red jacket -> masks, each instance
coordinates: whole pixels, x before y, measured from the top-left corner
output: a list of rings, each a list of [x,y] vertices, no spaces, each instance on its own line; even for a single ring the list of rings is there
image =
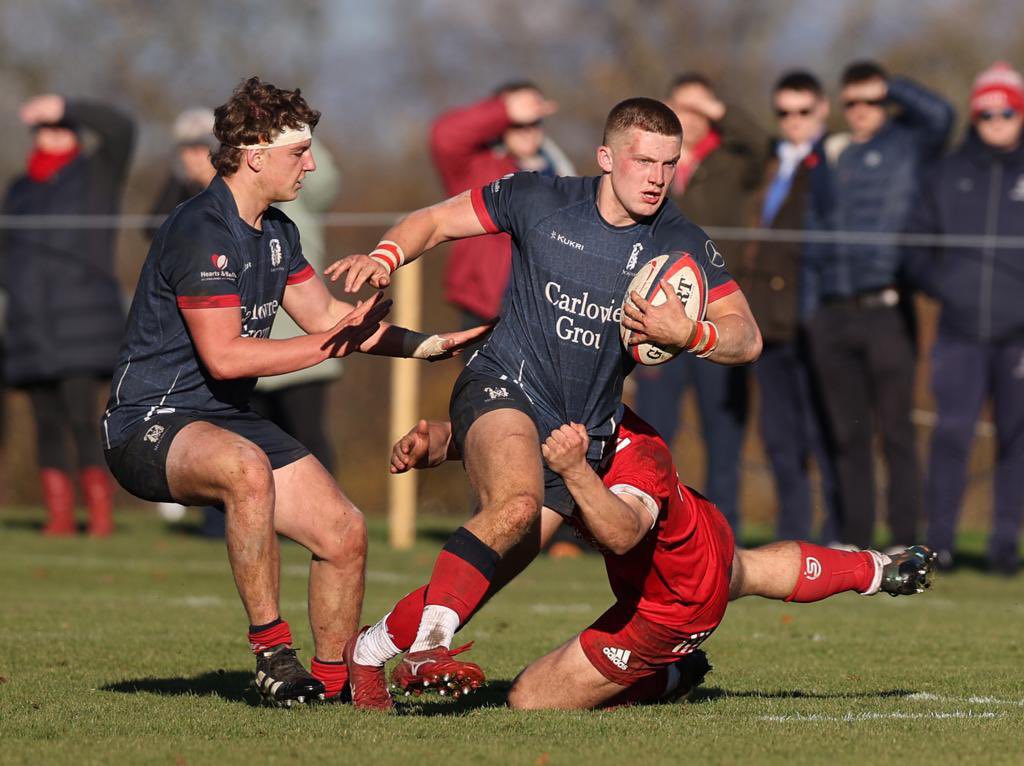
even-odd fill
[[[519,169],[513,158],[495,151],[494,146],[510,123],[502,98],[497,97],[446,112],[434,122],[431,135],[431,153],[447,194],[453,196],[466,190],[479,187]],[[500,233],[455,242],[446,267],[444,282],[446,300],[487,320],[499,314],[511,267],[511,240],[508,234]]]

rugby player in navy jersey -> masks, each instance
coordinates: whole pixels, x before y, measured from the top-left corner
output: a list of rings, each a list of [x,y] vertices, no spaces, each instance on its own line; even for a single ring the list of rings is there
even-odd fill
[[[429,336],[382,323],[390,304],[378,295],[355,306],[334,299],[303,257],[296,226],[271,203],[296,199],[306,173],[315,171],[310,138],[320,116],[296,90],[282,90],[253,77],[240,85],[227,103],[216,110],[215,133],[221,144],[211,159],[218,173],[206,190],[177,208],[158,231],[140,275],[102,427],[106,459],[115,477],[130,493],[147,500],[224,507],[228,556],[235,582],[250,622],[249,641],[256,658],[258,689],[274,705],[339,694],[347,679],[342,649],[356,628],[363,595],[366,531],[362,515],[305,447],[247,407],[257,377],[294,371],[354,352],[433,359],[449,357],[489,328]],[[289,626],[279,612],[279,533],[310,549],[309,615],[316,651],[310,675],[295,656]],[[275,314],[282,307],[309,335],[284,341],[269,338]]]
[[[634,295],[638,308],[623,320],[637,342],[649,341],[683,347],[720,364],[744,364],[757,358],[762,340],[748,306],[714,244],[666,198],[681,149],[681,128],[676,115],[661,102],[637,97],[612,108],[596,158],[604,174],[591,178],[546,178],[532,173],[517,173],[412,214],[387,232],[385,241],[368,255],[352,255],[334,264],[325,272],[353,292],[368,282],[378,288],[388,285],[390,272],[443,241],[502,231],[512,235],[512,280],[498,324],[485,346],[473,357],[454,387],[450,410],[455,445],[479,500],[479,511],[449,539],[434,565],[417,634],[393,678],[403,687],[420,687],[431,678],[447,676],[470,689],[484,680],[478,665],[455,658],[450,646],[453,634],[486,597],[500,559],[503,572],[515,570],[510,560],[530,561],[540,541],[542,505],[568,517],[575,503],[560,476],[543,465],[539,439],[567,422],[584,425],[589,438],[588,461],[596,466],[611,446],[622,416],[621,383],[633,364],[619,342],[620,304],[631,279],[647,260],[663,252],[686,251],[700,263],[708,279],[707,320],[689,321],[679,301],[670,300],[656,308]],[[382,665],[396,650],[382,621],[345,647],[356,705],[378,708],[390,707]]]

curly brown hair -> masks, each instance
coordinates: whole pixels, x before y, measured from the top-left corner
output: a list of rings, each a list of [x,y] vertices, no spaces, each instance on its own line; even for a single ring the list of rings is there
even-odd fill
[[[301,95],[300,89],[288,90],[280,89],[254,76],[244,81],[237,87],[228,101],[215,110],[214,134],[220,143],[219,149],[212,153],[211,160],[216,170],[223,176],[230,176],[239,169],[243,151],[236,146],[272,141],[274,134],[286,128],[297,128],[302,124],[308,124],[312,131],[320,119],[320,112],[312,109]]]

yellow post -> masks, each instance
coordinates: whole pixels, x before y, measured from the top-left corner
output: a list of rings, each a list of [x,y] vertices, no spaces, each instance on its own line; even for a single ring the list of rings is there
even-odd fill
[[[389,447],[409,430],[419,420],[419,399],[421,360],[393,359],[391,369],[391,399],[389,432],[390,438]],[[415,470],[402,475],[388,477],[389,544],[396,549],[409,549],[415,542],[417,480]],[[389,320],[400,326],[418,329],[422,326],[421,296],[422,292],[422,269],[420,261],[415,261],[395,273],[392,284],[394,307]]]

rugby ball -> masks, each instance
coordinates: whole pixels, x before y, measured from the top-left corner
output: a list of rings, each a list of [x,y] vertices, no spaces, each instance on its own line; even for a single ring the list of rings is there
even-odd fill
[[[625,315],[625,307],[634,305],[630,297],[633,290],[655,306],[663,304],[667,299],[660,283],[662,279],[668,283],[682,302],[687,316],[694,322],[704,320],[707,304],[707,281],[703,269],[689,253],[676,252],[657,256],[646,263],[633,278],[623,299],[623,319]],[[620,321],[620,337],[627,351],[637,363],[650,366],[665,363],[681,353],[682,349],[676,346],[664,346],[652,343],[643,343],[630,347],[629,342],[632,331],[625,327]]]

